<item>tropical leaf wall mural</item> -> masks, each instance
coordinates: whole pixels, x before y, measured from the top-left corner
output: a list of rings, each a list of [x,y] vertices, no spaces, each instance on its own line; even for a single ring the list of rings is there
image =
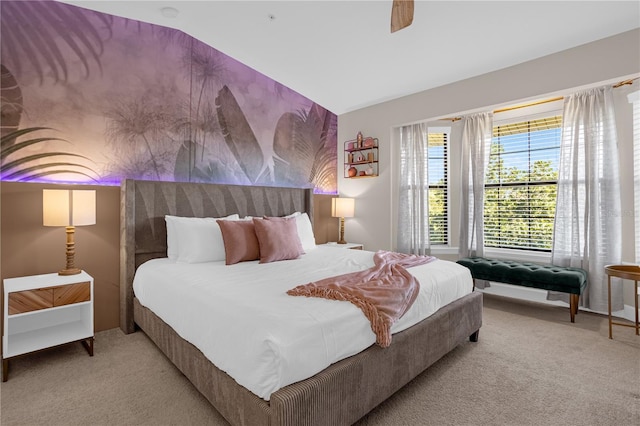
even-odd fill
[[[112,16],[53,1],[1,1],[0,6],[1,23],[0,34],[1,46],[2,179],[116,184],[125,178],[280,186],[313,186],[318,193],[337,193],[337,117],[310,100],[180,31]]]
[[[32,132],[42,133],[53,129],[36,127],[13,131],[1,137],[0,142],[0,159],[2,166],[2,180],[10,180],[27,181],[54,175],[72,175],[81,176],[97,182],[97,173],[89,167],[69,159],[88,159],[81,155],[68,152],[45,151],[29,155],[19,155],[23,152],[33,146],[49,141],[65,141],[59,138],[50,136],[32,137]],[[40,160],[48,160],[47,162],[36,164]]]

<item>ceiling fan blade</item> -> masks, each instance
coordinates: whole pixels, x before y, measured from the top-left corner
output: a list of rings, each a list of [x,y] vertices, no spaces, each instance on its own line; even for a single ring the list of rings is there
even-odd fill
[[[414,0],[393,0],[392,8],[391,21],[391,33],[395,32],[408,26],[412,24],[414,12]]]

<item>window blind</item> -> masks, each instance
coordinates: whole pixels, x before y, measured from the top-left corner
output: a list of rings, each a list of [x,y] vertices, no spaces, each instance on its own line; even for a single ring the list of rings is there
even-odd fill
[[[429,132],[427,136],[428,144],[428,168],[429,174],[428,178],[429,190],[428,194],[429,202],[429,234],[430,244],[435,245],[441,245],[448,244],[448,167],[448,133],[444,132]]]
[[[550,251],[552,244],[562,120],[561,114],[549,116],[494,126],[488,166],[485,175],[485,197],[484,208],[485,246],[515,249]]]

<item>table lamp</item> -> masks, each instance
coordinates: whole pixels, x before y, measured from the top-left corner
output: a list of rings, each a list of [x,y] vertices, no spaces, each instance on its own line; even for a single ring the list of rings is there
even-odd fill
[[[82,270],[74,266],[75,247],[74,238],[75,226],[92,225],[96,223],[96,201],[95,190],[71,190],[43,189],[43,226],[66,226],[66,268],[58,272],[59,275],[70,275],[79,274]]]
[[[344,238],[344,217],[354,217],[354,198],[332,198],[332,217],[340,217],[340,231],[338,244],[345,244],[347,243]]]

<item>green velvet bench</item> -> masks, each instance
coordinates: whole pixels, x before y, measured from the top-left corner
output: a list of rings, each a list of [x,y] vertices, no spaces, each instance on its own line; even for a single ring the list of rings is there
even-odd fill
[[[491,259],[480,257],[461,258],[456,262],[470,269],[474,284],[476,279],[530,287],[546,290],[566,293],[570,294],[570,311],[571,323],[575,322],[575,316],[578,310],[579,298],[587,284],[587,272],[581,268],[565,267],[524,262]]]

